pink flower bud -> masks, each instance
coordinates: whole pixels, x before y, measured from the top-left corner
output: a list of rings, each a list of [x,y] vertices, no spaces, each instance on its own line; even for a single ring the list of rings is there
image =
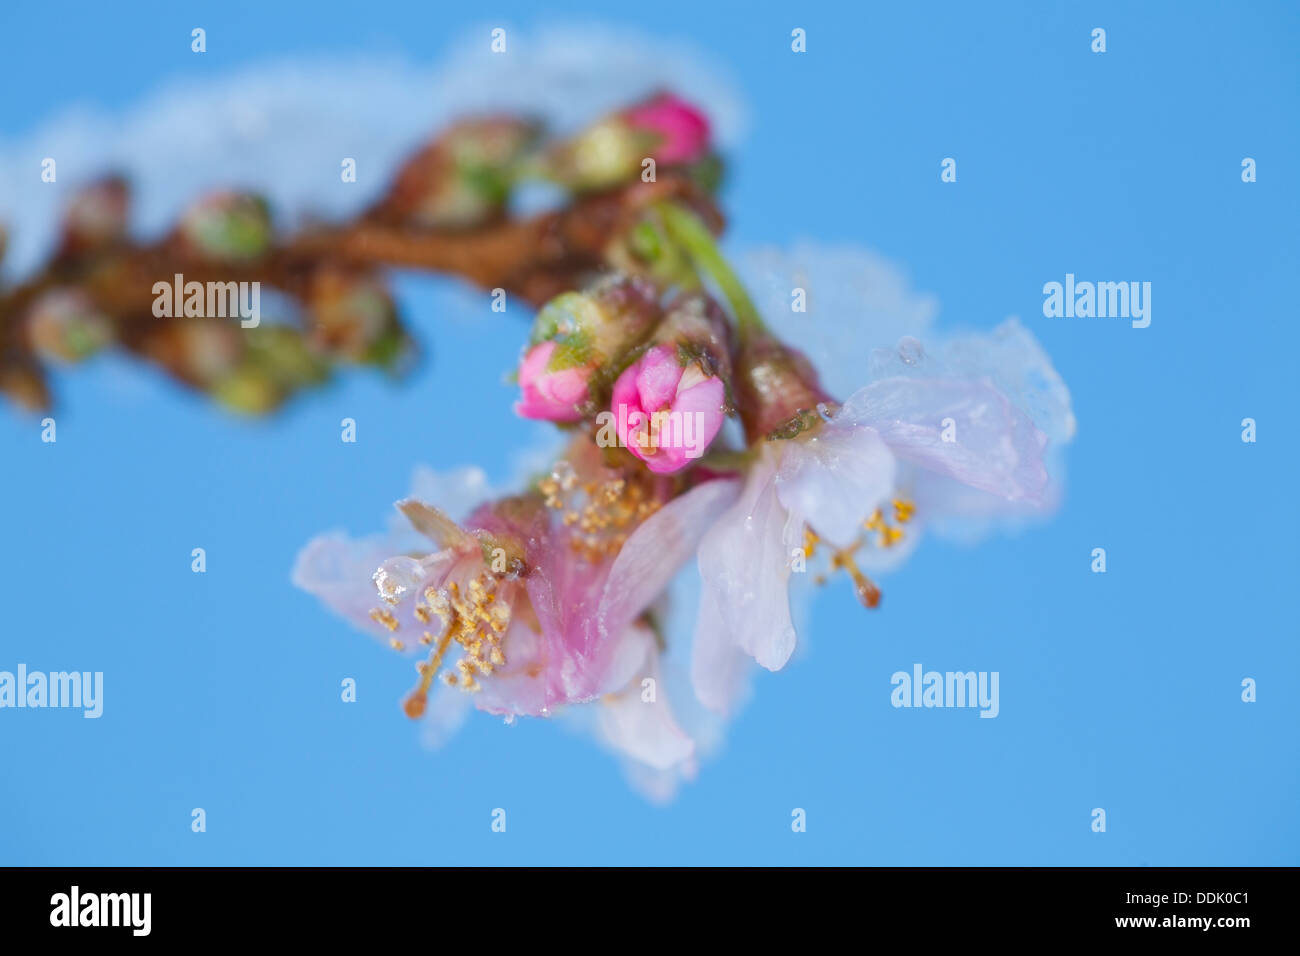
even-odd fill
[[[631,179],[641,173],[643,161],[650,158],[664,165],[692,165],[708,156],[710,149],[710,131],[707,117],[684,101],[666,92],[607,116],[551,150],[547,163],[551,177],[575,190],[603,189]]]
[[[709,150],[710,130],[707,118],[689,103],[669,93],[663,93],[642,104],[628,109],[623,116],[634,129],[654,134],[660,139],[653,152],[654,159],[665,164],[682,164],[694,162],[704,156]]]
[[[641,279],[616,274],[607,276],[581,292],[571,291],[555,297],[542,308],[535,319],[529,345],[519,371],[522,399],[516,406],[516,413],[524,417],[571,423],[594,413],[606,400],[610,383],[625,356],[647,336],[661,316],[656,286]]]
[[[613,388],[612,417],[619,442],[644,461],[651,471],[662,474],[676,472],[701,456],[722,427],[726,406],[726,387],[721,379],[705,372],[695,360],[683,366],[676,350],[663,346],[654,346],[620,375]]]
[[[588,383],[594,369],[589,365],[576,365],[554,369],[549,367],[557,347],[557,342],[548,340],[533,346],[526,353],[519,370],[519,379],[522,395],[515,407],[516,414],[526,418],[564,422],[579,421],[584,415],[578,407],[588,399]]]

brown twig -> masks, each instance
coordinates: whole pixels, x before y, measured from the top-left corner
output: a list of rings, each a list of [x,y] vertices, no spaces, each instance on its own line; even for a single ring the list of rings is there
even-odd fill
[[[364,215],[346,226],[313,226],[276,243],[266,254],[246,263],[215,262],[198,256],[173,235],[153,244],[121,243],[87,257],[57,255],[41,270],[17,286],[0,291],[0,387],[25,404],[39,407],[49,403],[43,375],[20,326],[24,315],[43,293],[73,286],[86,294],[94,306],[116,324],[119,344],[157,359],[159,350],[147,348],[148,335],[160,325],[152,313],[154,284],[181,273],[187,282],[258,282],[300,298],[314,271],[324,264],[365,269],[379,267],[405,268],[458,275],[484,289],[503,289],[536,305],[575,286],[607,264],[610,243],[627,231],[647,205],[671,197],[691,203],[717,231],[723,223],[715,205],[687,176],[666,170],[657,183],[636,182],[607,192],[580,197],[564,208],[523,220],[506,219],[468,230],[435,230],[389,224]],[[173,375],[193,385],[192,377],[170,366]]]

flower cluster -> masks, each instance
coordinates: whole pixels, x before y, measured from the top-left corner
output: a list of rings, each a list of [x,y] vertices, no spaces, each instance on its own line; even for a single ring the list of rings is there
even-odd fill
[[[455,522],[453,505],[418,492],[396,504],[407,526],[388,537],[354,541],[337,534],[317,538],[299,555],[294,581],[402,652],[420,653],[417,682],[404,707],[410,717],[455,710],[447,695],[508,719],[594,709],[598,732],[656,787],[693,774],[712,721],[735,710],[752,660],[774,672],[788,663],[797,641],[788,592],[791,576],[824,559],[824,577],[843,570],[866,608],[878,607],[882,591],[870,574],[897,564],[914,545],[920,528],[962,518],[1016,517],[1049,508],[1056,498],[1048,456],[1072,429],[1047,421],[1034,397],[1060,381],[1032,337],[1014,322],[946,351],[908,340],[873,357],[856,392],[829,393],[810,359],[766,324],[716,243],[711,224],[686,202],[668,199],[646,205],[614,240],[609,268],[549,300],[538,313],[517,369],[517,415],[555,423],[567,442],[552,469],[511,496],[489,496],[478,473],[468,473],[480,499]],[[666,97],[589,131],[586,160],[567,153],[551,159],[584,181],[601,182],[628,158],[613,146],[635,130],[654,129],[667,156],[686,161],[706,151],[707,125]],[[695,562],[701,584],[694,635],[665,633],[661,612],[668,585]],[[690,653],[670,654],[686,638]],[[861,317],[839,316],[846,329]]]

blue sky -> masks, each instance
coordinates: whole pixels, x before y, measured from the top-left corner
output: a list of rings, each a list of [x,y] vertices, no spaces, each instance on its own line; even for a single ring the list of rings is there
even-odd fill
[[[308,15],[253,3],[7,6],[0,16],[0,161],[9,208],[35,208],[27,192],[48,187],[15,173],[53,128],[121,129],[160,90],[187,96],[279,63],[373,60],[427,71],[504,24],[521,50],[545,27],[598,24],[684,49],[703,76],[717,76],[716,102],[736,105],[725,194],[732,249],[811,240],[871,248],[939,304],[937,327],[987,329],[1017,314],[1041,341],[1071,389],[1078,423],[1062,510],[1048,524],[968,548],[932,539],[886,584],[883,608],[866,614],[841,581],[814,602],[805,650],[780,674],[762,673],[720,751],[669,807],[650,806],[627,786],[614,759],[564,727],[475,716],[443,750],[428,752],[396,705],[410,684],[410,666],[348,628],[287,582],[296,549],[323,529],[377,530],[417,465],[479,464],[502,483],[538,433],[512,417],[502,376],[515,360],[526,315],[492,316],[448,281],[407,275],[397,289],[430,355],[403,385],[356,373],[261,425],[238,421],[117,359],[59,375],[58,443],[41,444],[36,420],[1,410],[5,546],[0,551],[0,668],[104,671],[105,716],[93,721],[70,711],[0,711],[0,862],[25,864],[470,863],[1291,864],[1300,863],[1296,581],[1295,306],[1300,13],[1285,3],[1004,4],[982,11],[963,4],[638,5],[610,14],[599,4],[494,4],[466,19],[458,4],[312,4]],[[1002,712],[992,721],[967,710],[894,710],[888,677],[919,662],[932,669],[999,671]],[[1122,320],[1043,318],[1042,285],[1065,277],[1152,282],[1152,325],[1139,331]],[[337,143],[360,112],[391,133],[375,163],[427,131],[406,113],[324,101],[312,116]],[[168,156],[166,144],[138,160],[167,180]],[[189,52],[191,27],[207,29],[209,53]],[[341,418],[358,420],[358,443],[339,442]],[[208,573],[190,573],[190,549],[207,549]],[[358,702],[339,702],[341,678],[357,679]],[[807,30],[808,53],[790,53],[791,28]],[[940,183],[942,158],[958,160],[958,182]],[[1089,572],[1094,547],[1107,549],[1107,574]],[[191,808],[207,810],[207,833],[190,832]],[[508,833],[490,832],[495,807],[509,812]],[[1257,160],[1258,182],[1241,182],[1242,157]],[[1107,53],[1090,52],[1090,32],[1107,29]],[[790,831],[793,807],[807,810],[807,833]],[[1258,442],[1240,441],[1244,417],[1258,421]],[[1092,808],[1106,808],[1107,832],[1091,832]],[[1257,680],[1258,702],[1241,702],[1246,677]]]

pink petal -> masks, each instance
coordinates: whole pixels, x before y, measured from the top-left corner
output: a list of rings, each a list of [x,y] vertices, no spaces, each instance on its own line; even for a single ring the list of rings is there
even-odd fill
[[[544,341],[529,349],[526,353],[520,365],[519,374],[520,383],[531,384],[544,373],[556,346],[554,341]]]
[[[549,654],[547,645],[542,636],[517,617],[507,629],[502,642],[507,663],[479,682],[481,689],[472,695],[475,707],[485,712],[500,715],[540,716],[548,714],[551,706],[561,702],[553,699],[548,692],[547,673]]]
[[[548,371],[547,367],[556,348],[555,341],[545,341],[529,349],[521,363],[519,373],[521,396],[515,407],[516,413],[525,418],[556,421],[578,421],[583,415],[575,406],[586,399],[591,369],[584,366]]]
[[[615,387],[612,407],[623,443],[655,473],[664,474],[675,473],[702,456],[721,428],[725,418],[725,385],[716,377],[706,378],[660,401],[661,393],[678,388],[684,380],[682,368],[671,358],[672,379],[632,367],[621,376]],[[649,455],[641,448],[640,438],[647,435],[655,439],[655,447]],[[647,387],[633,395],[628,381],[635,371],[638,390],[644,380]],[[651,429],[654,414],[665,414],[657,435]],[[669,350],[657,349],[667,355]]]
[[[633,126],[651,131],[660,136],[662,140],[654,153],[660,161],[666,163],[690,162],[702,155],[708,146],[710,132],[707,118],[687,102],[670,94],[662,94],[645,105],[627,110],[626,116]]]
[[[519,713],[538,713],[560,704],[585,701],[620,688],[629,678],[627,650],[622,639],[638,616],[659,596],[680,566],[686,562],[716,514],[734,497],[736,481],[710,481],[676,498],[645,520],[628,538],[613,561],[592,566],[576,559],[563,536],[531,558],[532,570],[526,580],[527,592],[542,631],[541,643],[531,658],[539,663],[544,689],[524,702],[508,701]],[[513,665],[520,652],[511,647],[514,627],[504,646],[508,663]]]
[[[726,416],[725,411],[726,392],[724,383],[717,377],[710,377],[680,392],[672,404],[672,410],[683,416],[689,415],[698,416],[699,428],[695,429],[693,436],[695,448],[685,448],[689,458],[699,458],[712,442],[722,427]]]
[[[636,364],[636,385],[640,408],[648,412],[654,412],[668,405],[676,394],[677,386],[682,377],[683,369],[673,352],[661,346],[657,346],[648,350]]]

